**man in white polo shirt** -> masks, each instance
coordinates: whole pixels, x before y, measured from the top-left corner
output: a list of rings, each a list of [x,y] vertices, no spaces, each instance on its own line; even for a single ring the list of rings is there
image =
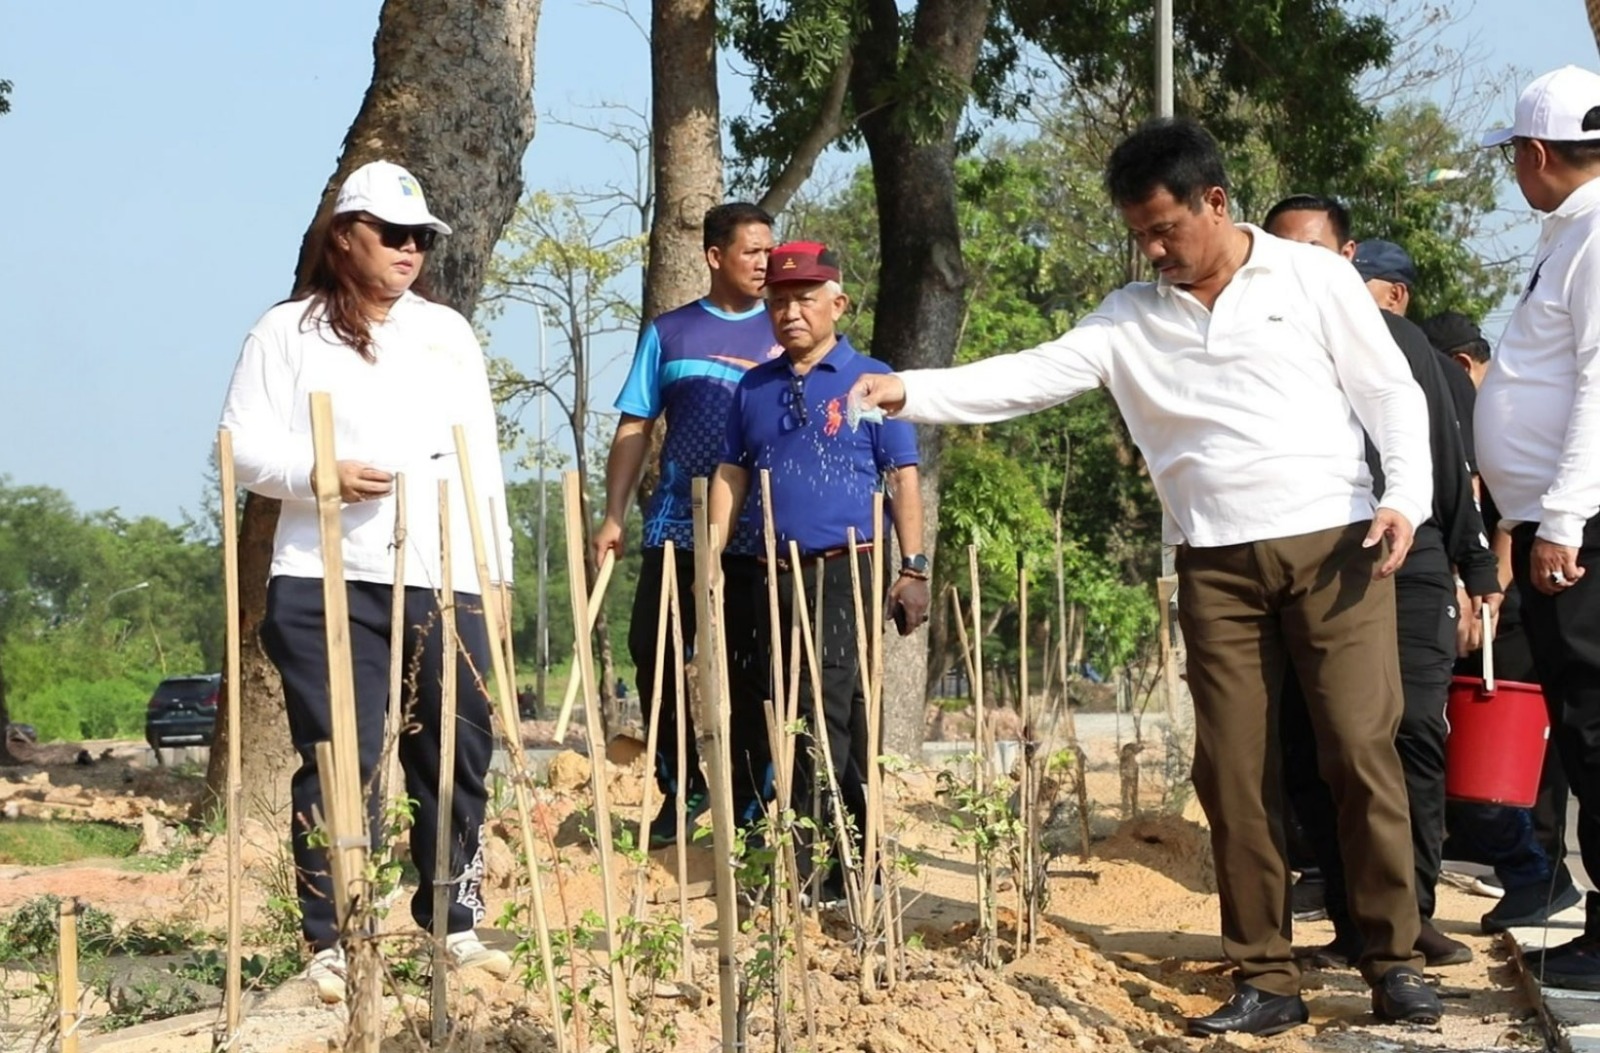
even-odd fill
[[[1160,279],[1114,291],[1071,331],[1040,347],[955,368],[863,377],[852,396],[914,421],[978,423],[1044,409],[1102,385],[1109,389],[1144,456],[1174,532],[1197,734],[1193,779],[1211,827],[1220,897],[1223,949],[1236,966],[1236,994],[1214,1013],[1188,1021],[1190,1034],[1276,1033],[1306,1021],[1299,969],[1291,950],[1280,763],[1275,734],[1278,691],[1291,665],[1302,684],[1319,745],[1319,766],[1335,797],[1352,914],[1365,945],[1360,964],[1381,1019],[1432,1024],[1442,1014],[1438,997],[1422,978],[1406,790],[1394,742],[1402,710],[1393,575],[1431,506],[1432,480],[1424,398],[1358,275],[1339,254],[1275,238],[1230,218],[1227,178],[1214,140],[1192,120],[1152,120],[1116,146],[1105,177],[1112,201]],[[1363,426],[1379,451],[1388,487],[1378,504],[1364,457]]]
[[[1578,834],[1583,861],[1590,875],[1600,875],[1600,574],[1591,580],[1586,573],[1600,555],[1600,237],[1600,75],[1569,65],[1538,78],[1519,97],[1512,127],[1488,133],[1482,143],[1505,151],[1527,203],[1546,214],[1530,275],[1479,390],[1475,422],[1481,474],[1513,539],[1513,570],[1522,600],[1529,642],[1551,714],[1556,747],[1579,804]],[[1600,895],[1588,893],[1584,934],[1545,953],[1540,959],[1546,984],[1600,991]]]

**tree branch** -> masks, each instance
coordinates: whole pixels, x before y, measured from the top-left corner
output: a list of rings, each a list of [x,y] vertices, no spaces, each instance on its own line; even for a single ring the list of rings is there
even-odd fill
[[[759,206],[773,215],[783,212],[795,194],[810,175],[819,157],[844,131],[843,111],[848,92],[854,54],[853,45],[846,49],[835,71],[815,122],[796,147],[784,168],[760,200]]]

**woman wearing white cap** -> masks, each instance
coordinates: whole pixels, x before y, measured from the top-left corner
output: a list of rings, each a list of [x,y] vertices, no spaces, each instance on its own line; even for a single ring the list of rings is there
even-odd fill
[[[291,299],[270,309],[248,334],[228,391],[222,423],[232,434],[239,482],[252,492],[281,500],[261,641],[282,679],[292,740],[302,760],[292,780],[293,840],[303,932],[314,954],[308,974],[325,1002],[343,1001],[345,962],[336,925],[327,853],[311,832],[311,816],[322,811],[314,744],[332,739],[324,629],[323,562],[313,484],[308,394],[330,392],[334,414],[342,515],[342,557],[348,599],[361,784],[365,790],[382,759],[388,696],[394,474],[404,471],[411,494],[431,497],[444,479],[452,500],[452,563],[457,569],[474,566],[452,427],[466,430],[483,523],[491,500],[505,508],[495,419],[481,349],[465,317],[418,294],[427,253],[450,228],[430,213],[418,182],[401,166],[378,160],[356,170],[343,184],[329,222],[314,234],[311,274]],[[401,704],[408,718],[398,740],[407,794],[415,803],[411,853],[421,875],[411,913],[425,929],[432,923],[442,661],[437,592],[441,566],[438,515],[409,515],[405,560],[404,645],[409,684]],[[457,962],[508,976],[510,959],[480,943],[473,929],[482,916],[480,830],[486,806],[485,778],[492,751],[489,710],[480,672],[490,667],[490,642],[474,575],[456,573],[456,624],[466,655],[457,658],[459,686],[451,860],[450,952]],[[369,820],[377,836],[382,802],[369,799]],[[509,564],[494,576],[510,580]]]

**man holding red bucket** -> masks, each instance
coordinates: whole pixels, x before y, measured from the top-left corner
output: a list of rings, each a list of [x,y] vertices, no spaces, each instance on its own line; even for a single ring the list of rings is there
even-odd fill
[[[1502,890],[1499,902],[1481,918],[1481,929],[1486,935],[1539,924],[1582,901],[1566,864],[1563,837],[1569,786],[1553,742],[1546,735],[1542,744],[1542,761],[1535,803],[1531,810],[1506,804],[1461,799],[1451,800],[1447,810],[1448,842],[1467,852],[1454,856],[1492,865]],[[1504,530],[1491,491],[1481,489],[1481,506],[1505,595],[1484,648],[1464,654],[1456,666],[1457,682],[1472,689],[1485,677],[1485,658],[1492,642],[1492,676],[1501,683],[1536,684],[1537,676],[1522,619],[1520,598],[1512,583],[1511,538]],[[1443,312],[1423,322],[1420,327],[1447,362],[1446,367],[1466,380],[1464,401],[1457,406],[1463,429],[1469,429],[1474,418],[1476,393],[1491,360],[1491,347],[1475,323],[1458,312]],[[1537,709],[1544,712],[1543,692],[1538,693]]]
[[[1588,872],[1600,874],[1600,573],[1589,579],[1587,570],[1600,556],[1600,300],[1593,295],[1600,281],[1600,75],[1570,65],[1537,78],[1519,97],[1512,126],[1486,134],[1482,145],[1502,148],[1528,204],[1546,214],[1533,267],[1480,389],[1476,418],[1477,435],[1494,440],[1478,443],[1481,473],[1513,535],[1513,569],[1558,751],[1579,804],[1579,844]],[[1536,965],[1547,984],[1600,991],[1600,894],[1588,893],[1584,934],[1537,957]]]

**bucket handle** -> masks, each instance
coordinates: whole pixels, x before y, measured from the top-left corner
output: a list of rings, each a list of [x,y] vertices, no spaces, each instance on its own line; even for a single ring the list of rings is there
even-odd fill
[[[1482,647],[1483,689],[1485,694],[1493,695],[1496,690],[1493,661],[1494,637],[1493,615],[1489,603],[1483,603],[1480,608],[1483,625],[1482,632]]]

